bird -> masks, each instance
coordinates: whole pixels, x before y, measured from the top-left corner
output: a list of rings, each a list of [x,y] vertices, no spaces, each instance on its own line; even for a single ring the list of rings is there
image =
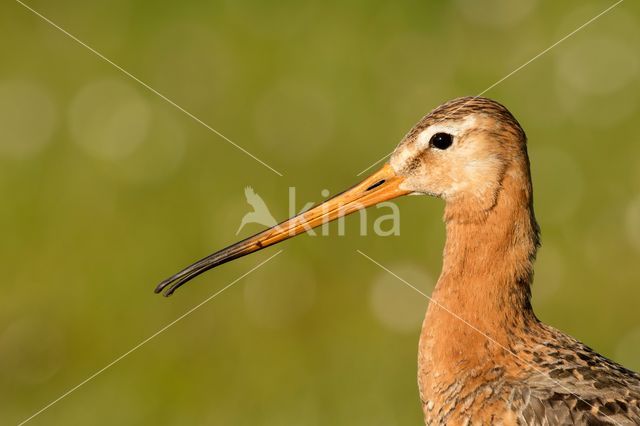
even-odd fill
[[[241,223],[236,233],[237,236],[247,223],[255,223],[270,227],[274,227],[277,223],[263,199],[254,191],[252,187],[248,186],[244,190],[247,203],[253,207],[253,211],[246,214],[242,217]]]
[[[428,304],[418,344],[418,388],[425,425],[640,425],[640,375],[601,355],[571,336],[540,321],[532,309],[531,292],[536,254],[540,244],[540,230],[534,213],[532,184],[525,131],[507,108],[498,102],[484,97],[461,97],[444,103],[422,118],[404,137],[381,168],[358,184],[311,209],[204,258],[160,283],[154,290],[167,296],[198,275],[221,264],[280,242],[314,227],[383,201],[410,194],[424,194],[443,199],[446,235],[441,273]]]

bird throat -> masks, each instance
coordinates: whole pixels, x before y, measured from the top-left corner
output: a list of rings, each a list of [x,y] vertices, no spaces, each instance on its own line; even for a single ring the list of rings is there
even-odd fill
[[[445,214],[447,239],[444,251],[443,269],[429,304],[421,335],[419,353],[419,380],[423,401],[430,399],[430,391],[446,385],[467,372],[488,371],[522,333],[522,331],[539,324],[530,305],[530,287],[532,276],[532,267],[538,245],[538,229],[532,208],[532,192],[526,156],[519,168],[507,169],[496,191],[494,202],[485,210],[478,212],[472,208],[479,203],[472,199],[448,201]]]

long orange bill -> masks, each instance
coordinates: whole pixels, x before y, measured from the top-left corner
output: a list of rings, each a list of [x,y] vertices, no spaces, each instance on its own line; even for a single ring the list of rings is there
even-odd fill
[[[178,273],[163,281],[156,287],[155,293],[163,292],[165,296],[169,296],[178,288],[193,278],[206,271],[222,264],[270,246],[331,221],[372,205],[410,193],[399,186],[405,178],[397,176],[389,164],[385,164],[381,169],[358,184],[342,193],[337,195],[314,207],[275,226],[212,254],[189,266]]]

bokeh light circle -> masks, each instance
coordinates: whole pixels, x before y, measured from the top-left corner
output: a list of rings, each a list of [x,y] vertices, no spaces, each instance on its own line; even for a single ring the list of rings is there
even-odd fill
[[[117,160],[127,157],[143,142],[148,133],[151,120],[151,111],[145,99],[127,83],[117,80],[108,79],[91,82],[78,92],[72,103],[69,112],[69,122],[72,135],[77,144],[93,157],[104,160]]]
[[[557,102],[568,116],[576,122],[586,127],[605,128],[613,126],[629,118],[637,108],[639,99],[637,87],[640,75],[640,51],[635,46],[640,35],[637,20],[623,8],[616,11],[616,21],[602,20],[597,27],[581,36],[573,39],[560,50],[553,52],[556,59],[555,79]],[[564,19],[563,27],[575,26],[594,13],[592,5],[576,9]]]
[[[628,85],[637,77],[640,63],[638,56],[637,49],[630,46],[626,40],[604,35],[582,37],[574,41],[557,56],[557,65],[558,75],[562,82],[577,91],[585,94],[602,95],[617,91]]]

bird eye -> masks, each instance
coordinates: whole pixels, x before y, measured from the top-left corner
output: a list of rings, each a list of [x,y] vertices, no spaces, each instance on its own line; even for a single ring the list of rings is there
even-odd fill
[[[430,145],[438,149],[444,150],[451,146],[453,142],[453,136],[447,133],[436,133],[431,137],[430,141]]]

